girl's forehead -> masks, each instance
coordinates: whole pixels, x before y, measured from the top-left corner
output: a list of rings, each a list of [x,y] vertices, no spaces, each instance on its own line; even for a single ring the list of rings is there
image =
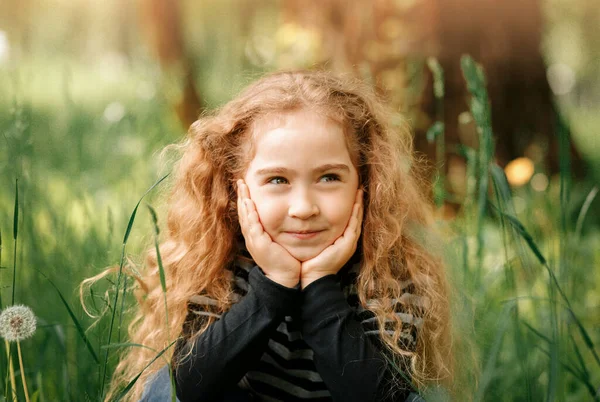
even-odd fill
[[[272,121],[257,127],[253,141],[253,154],[248,166],[251,172],[269,169],[276,167],[302,171],[311,170],[319,166],[330,165],[356,166],[347,146],[344,130],[341,125],[325,116],[313,113],[309,110],[301,110],[290,113],[274,123]]]
[[[304,118],[312,118],[321,119],[330,117],[325,111],[317,108],[310,108],[306,106],[291,109],[269,112],[262,115],[255,119],[252,125],[253,130],[257,132],[262,132],[283,126],[300,116]]]
[[[303,106],[297,108],[270,112],[262,115],[255,119],[251,126],[251,129],[254,139],[256,135],[264,132],[285,126],[299,118],[305,119],[326,120],[331,120],[331,122],[342,125],[342,123],[333,117],[323,109],[312,107]]]
[[[286,110],[270,112],[256,118],[250,126],[246,143],[243,153],[244,164],[247,169],[249,165],[257,156],[257,151],[265,156],[264,151],[271,152],[277,152],[278,144],[287,139],[288,135],[279,135],[277,139],[272,136],[273,132],[287,133],[305,129],[308,137],[311,131],[320,131],[326,134],[331,131],[341,133],[345,151],[349,153],[352,162],[356,167],[358,160],[355,147],[351,146],[351,139],[347,127],[327,110],[317,107],[304,106]],[[322,145],[328,147],[338,147],[329,143]],[[311,140],[320,142],[321,137]],[[302,143],[307,144],[302,140],[298,147],[303,147]],[[289,127],[293,131],[286,131]]]

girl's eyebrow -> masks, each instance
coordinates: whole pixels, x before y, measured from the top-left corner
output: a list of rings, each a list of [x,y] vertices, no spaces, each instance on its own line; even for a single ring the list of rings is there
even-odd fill
[[[325,164],[318,167],[313,170],[318,173],[330,170],[340,170],[350,173],[350,168],[346,164],[340,163],[336,163],[332,164]],[[255,172],[256,175],[284,174],[294,171],[283,167],[270,167],[266,168],[260,169]]]

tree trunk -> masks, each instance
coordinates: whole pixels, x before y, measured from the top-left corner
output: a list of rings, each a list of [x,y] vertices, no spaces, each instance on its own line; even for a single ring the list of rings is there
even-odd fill
[[[194,68],[191,57],[187,53],[181,27],[180,4],[179,0],[142,0],[140,4],[143,21],[142,26],[146,28],[146,36],[152,49],[154,50],[164,72],[179,79],[181,91],[181,96],[174,106],[176,112],[181,122],[186,128],[197,119],[204,107],[204,103],[197,90],[194,79]]]

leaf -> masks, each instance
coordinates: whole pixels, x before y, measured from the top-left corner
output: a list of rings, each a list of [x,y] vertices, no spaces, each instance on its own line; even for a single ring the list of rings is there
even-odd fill
[[[139,205],[145,196],[153,189],[165,179],[170,175],[168,174],[167,174],[161,178],[157,181],[149,188],[146,191],[139,200],[136,205],[130,217],[123,241],[123,244],[126,244],[132,228]]]
[[[412,381],[412,379],[400,368],[398,366],[388,355],[384,353],[383,355],[387,361],[394,369],[406,382],[411,388],[412,393],[413,392],[417,392],[418,394],[418,390],[417,388]]]
[[[157,260],[157,264],[159,269],[159,275],[162,289],[165,294],[167,290],[166,285],[166,278],[159,246],[158,242],[159,228],[157,220],[157,215],[155,211],[151,205],[147,205],[151,215],[155,231],[156,236],[155,237],[155,248]]]
[[[18,205],[18,179],[16,179],[15,186],[15,198],[13,216],[13,239],[16,240],[18,235],[18,212],[19,214]]]
[[[595,186],[590,192],[587,196],[582,206],[579,214],[577,220],[575,231],[576,238],[580,238],[584,220],[587,213],[591,204],[595,198],[599,191],[599,187]],[[1,237],[0,239],[0,247],[1,245]]]
[[[101,349],[108,349],[126,347],[139,347],[148,349],[153,351],[156,352],[156,350],[155,349],[145,345],[136,343],[126,342],[124,343],[114,343],[109,345],[105,345],[101,346]]]
[[[469,162],[473,161],[476,157],[477,153],[475,149],[466,145],[462,144],[457,144],[456,147],[456,151],[460,156],[464,158]]]
[[[545,258],[539,249],[532,237],[518,219],[498,209],[495,205],[490,202],[490,205],[503,217],[512,225],[523,238],[527,243],[540,262],[544,265],[547,263]]]
[[[511,190],[504,171],[500,166],[493,162],[490,166],[490,171],[492,179],[495,184],[501,198],[505,205],[510,203],[512,196]]]
[[[176,340],[169,344],[166,348],[161,351],[139,372],[126,386],[118,395],[114,402],[120,401],[133,387],[139,378],[148,367],[149,367],[169,349],[176,341]]]
[[[134,209],[130,217],[126,231],[123,239],[120,263],[119,269],[117,275],[117,279],[115,287],[115,293],[108,332],[107,344],[111,344],[111,340],[116,312],[119,293],[120,281],[125,258],[125,250],[128,238],[139,206],[144,197],[154,188],[170,175],[168,173],[158,180],[141,196]],[[99,392],[102,396],[104,393],[104,388],[106,377],[106,373],[108,361],[109,351],[107,348],[102,367],[101,384]],[[125,292],[125,287],[122,291]]]
[[[85,333],[85,331],[76,317],[74,313],[66,300],[56,285],[44,274],[39,271],[55,289],[57,292],[61,300],[65,306],[80,336],[84,342],[88,350],[97,364],[100,364],[100,361],[93,348],[88,338]]]
[[[426,136],[427,140],[429,143],[433,143],[436,139],[439,136],[443,135],[445,129],[444,124],[443,122],[437,121],[427,130]]]
[[[477,72],[475,63],[471,56],[467,55],[463,55],[461,58],[461,67],[469,92],[475,97],[480,91],[479,89],[481,85],[480,78]]]
[[[482,372],[480,384],[474,401],[479,401],[483,400],[486,388],[492,381],[494,374],[497,359],[502,343],[504,335],[508,328],[509,322],[508,318],[510,313],[513,309],[515,305],[505,305],[499,319],[495,338],[488,358],[485,364],[484,371]]]
[[[440,64],[437,59],[433,57],[429,57],[427,60],[427,64],[429,68],[433,75],[434,81],[434,96],[438,99],[443,99],[445,90],[444,87],[444,75],[443,70]]]
[[[539,337],[544,340],[548,343],[552,343],[552,341],[544,335],[531,326],[531,325],[524,321],[521,321],[523,325],[524,325],[532,332]]]
[[[578,362],[580,366],[582,375],[587,379],[589,380],[590,376],[578,346],[573,336],[569,330],[569,337],[572,342]]]

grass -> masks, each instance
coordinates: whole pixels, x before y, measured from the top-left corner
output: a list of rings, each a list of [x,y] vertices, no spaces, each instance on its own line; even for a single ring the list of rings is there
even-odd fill
[[[101,74],[84,73],[77,67],[53,68],[46,88],[43,84],[42,67],[32,64],[15,71],[0,71],[0,113],[0,251],[2,306],[8,305],[14,291],[14,302],[31,306],[40,321],[36,336],[23,342],[25,374],[17,371],[17,383],[25,375],[33,401],[97,401],[116,364],[120,348],[137,346],[126,343],[127,313],[134,303],[125,274],[106,277],[104,289],[94,288],[87,296],[88,304],[99,320],[84,315],[76,290],[80,282],[110,266],[122,266],[127,259],[138,260],[142,250],[155,244],[163,210],[138,209],[140,199],[158,206],[163,186],[145,194],[168,170],[158,164],[155,152],[184,135],[169,110],[168,99],[159,96],[163,84],[143,66],[133,66],[118,78],[105,81]],[[439,221],[440,229],[447,233],[448,257],[455,292],[453,306],[457,328],[473,343],[457,342],[464,364],[458,368],[469,396],[480,401],[591,401],[600,385],[598,293],[598,266],[600,262],[600,239],[597,189],[589,181],[571,182],[567,154],[563,152],[560,176],[550,179],[547,190],[537,192],[530,187],[509,188],[502,170],[493,163],[493,145],[483,72],[470,59],[463,59],[463,69],[472,98],[468,107],[480,130],[481,149],[459,149],[468,162],[468,191],[462,214],[455,221]],[[444,164],[443,124],[429,134],[438,147],[438,164]],[[0,374],[6,375],[6,355],[0,354]],[[156,88],[152,98],[137,88]],[[438,201],[446,195],[438,189],[436,195]],[[4,395],[5,383],[0,381],[0,395]],[[563,148],[572,139],[561,137]]]

